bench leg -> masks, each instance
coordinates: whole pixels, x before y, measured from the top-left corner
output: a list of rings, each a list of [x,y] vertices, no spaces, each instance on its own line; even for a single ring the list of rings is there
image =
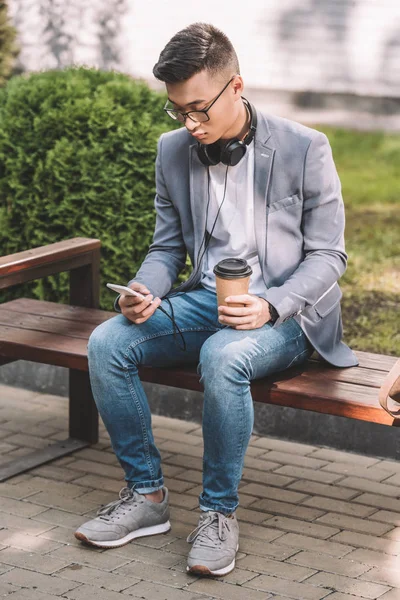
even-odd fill
[[[54,443],[43,449],[35,451],[28,455],[13,460],[0,467],[0,482],[54,460],[72,453],[98,441],[98,412],[92,395],[88,373],[70,369],[69,435],[68,439]]]
[[[73,438],[93,444],[97,443],[98,439],[98,412],[93,397],[90,384],[89,374],[86,372],[70,369],[69,376],[69,437]]]

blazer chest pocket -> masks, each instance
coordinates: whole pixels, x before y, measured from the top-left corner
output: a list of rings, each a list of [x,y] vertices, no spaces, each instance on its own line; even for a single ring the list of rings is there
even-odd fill
[[[323,318],[327,316],[338,305],[340,301],[342,296],[342,292],[340,288],[337,284],[334,284],[334,287],[324,296],[317,301],[312,307],[319,318]]]
[[[301,202],[301,198],[296,194],[295,195],[289,196],[282,199],[277,200],[271,203],[267,207],[267,212],[272,213],[285,208],[289,208]]]

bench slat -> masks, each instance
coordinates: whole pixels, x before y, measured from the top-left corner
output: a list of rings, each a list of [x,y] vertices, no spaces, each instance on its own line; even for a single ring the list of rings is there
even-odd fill
[[[349,369],[330,368],[320,361],[311,361],[303,368],[290,370],[270,378],[252,382],[252,393],[255,401],[264,402],[354,418],[385,424],[392,424],[393,420],[379,405],[377,392],[387,372],[396,359],[367,353],[358,353],[362,366]],[[0,305],[0,361],[23,359],[87,371],[87,341],[92,330],[100,323],[113,317],[116,313],[28,299],[19,299]],[[170,369],[140,368],[141,380],[180,388],[202,391],[195,366]]]
[[[0,308],[9,312],[36,315],[64,319],[81,322],[91,323],[97,325],[118,313],[92,308],[88,308],[57,303],[33,299],[22,298],[0,304]]]
[[[72,239],[63,241],[5,256],[0,258],[0,277],[12,273],[36,266],[61,261],[81,253],[100,248],[101,244],[100,240],[87,238],[74,238]]]

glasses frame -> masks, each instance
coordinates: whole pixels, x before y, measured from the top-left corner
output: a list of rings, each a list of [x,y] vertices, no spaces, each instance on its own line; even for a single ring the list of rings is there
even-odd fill
[[[168,100],[165,105],[163,110],[174,120],[178,120],[180,122],[185,123],[187,118],[196,123],[202,122],[206,122],[210,120],[208,113],[212,107],[221,96],[235,77],[237,75],[233,75],[218,95],[214,98],[206,109],[196,110],[185,112],[180,111],[176,109],[167,108]],[[191,113],[202,113],[206,115],[207,119],[203,121],[199,121],[191,116]],[[177,115],[181,115],[183,119],[181,122]]]

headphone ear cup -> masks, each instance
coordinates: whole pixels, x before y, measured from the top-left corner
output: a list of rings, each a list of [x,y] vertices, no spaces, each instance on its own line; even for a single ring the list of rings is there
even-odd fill
[[[207,145],[199,143],[197,147],[198,156],[201,162],[206,166],[214,166],[218,164],[221,160],[221,150],[219,144],[213,144]]]
[[[227,143],[221,150],[221,162],[228,166],[236,166],[244,156],[246,154],[247,146],[241,141],[236,138]]]

